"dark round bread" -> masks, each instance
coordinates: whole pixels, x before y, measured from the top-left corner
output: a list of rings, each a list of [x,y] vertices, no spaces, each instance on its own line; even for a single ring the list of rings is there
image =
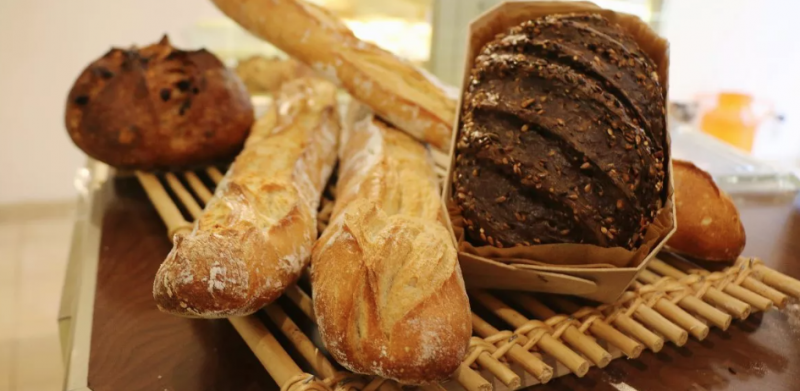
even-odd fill
[[[246,90],[240,80],[212,54],[204,50],[184,51],[173,48],[165,35],[161,42],[139,49],[113,49],[87,67],[78,78],[68,96],[65,118],[67,130],[75,144],[90,156],[115,167],[137,169],[174,168],[198,165],[231,156],[240,150],[254,120],[253,108]]]
[[[501,247],[554,243],[583,243],[609,247],[636,248],[643,233],[665,201],[665,103],[662,89],[652,61],[622,29],[599,15],[553,15],[523,23],[485,45],[475,60],[462,111],[462,127],[457,145],[453,194],[465,219],[467,237],[471,242]]]

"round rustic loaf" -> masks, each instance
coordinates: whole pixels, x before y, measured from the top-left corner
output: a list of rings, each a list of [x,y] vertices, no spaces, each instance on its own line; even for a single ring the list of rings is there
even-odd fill
[[[583,243],[609,247],[635,248],[640,244],[642,235],[665,201],[665,101],[654,63],[621,28],[598,15],[552,15],[523,23],[485,45],[475,60],[462,109],[462,127],[457,144],[453,194],[464,218],[467,237],[473,244],[487,244],[499,247],[557,243]]]
[[[147,169],[194,166],[234,155],[241,147],[254,120],[253,109],[248,95],[241,81],[212,54],[204,50],[185,51],[172,48],[166,36],[160,42],[140,49],[113,49],[87,67],[77,79],[68,96],[65,118],[68,131],[75,144],[90,156],[115,167],[137,169]]]

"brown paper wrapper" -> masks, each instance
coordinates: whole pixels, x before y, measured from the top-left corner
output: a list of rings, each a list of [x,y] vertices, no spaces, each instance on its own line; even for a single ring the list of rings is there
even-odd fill
[[[474,246],[465,240],[462,219],[450,198],[451,189],[449,185],[445,188],[444,198],[447,203],[454,236],[460,252],[469,263],[483,259],[487,263],[500,263],[520,269],[545,271],[556,271],[592,279],[592,269],[606,276],[614,269],[624,268],[629,271],[639,268],[658,251],[675,230],[671,158],[669,151],[670,141],[666,133],[665,153],[667,162],[667,177],[664,195],[664,205],[646,231],[641,246],[633,251],[621,247],[607,248],[585,244],[561,244],[539,245],[525,247],[499,248],[492,246]],[[668,87],[668,69],[669,65],[668,42],[659,36],[636,16],[606,10],[588,2],[505,2],[491,9],[471,23],[462,87],[467,86],[474,59],[484,45],[500,34],[525,21],[549,15],[576,13],[596,13],[619,25],[633,37],[640,47],[656,63],[658,76],[664,88],[665,100]],[[461,127],[460,120],[461,103],[453,137],[451,158],[455,158],[455,147]],[[615,287],[601,287],[597,288],[622,292],[631,281]],[[452,164],[447,183],[452,183]],[[613,297],[613,293],[606,292],[606,297]]]

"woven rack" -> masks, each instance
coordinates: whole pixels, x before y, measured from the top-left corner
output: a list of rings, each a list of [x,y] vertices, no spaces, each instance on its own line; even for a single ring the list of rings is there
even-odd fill
[[[442,385],[429,385],[421,388],[476,391],[511,390],[547,382],[553,378],[570,374],[583,377],[591,366],[605,367],[611,360],[624,356],[635,360],[645,348],[657,353],[667,341],[681,347],[691,337],[701,341],[709,334],[709,327],[728,328],[733,318],[745,319],[754,311],[764,311],[785,306],[790,297],[800,298],[800,281],[768,268],[757,258],[741,258],[732,266],[714,273],[701,268],[668,254],[651,262],[616,303],[593,306],[569,297],[515,292],[498,293],[476,290],[468,291],[473,308],[472,321],[473,333],[468,354],[451,381]],[[401,390],[397,383],[385,379],[348,373],[329,359],[319,341],[315,328],[306,333],[298,327],[297,322],[315,321],[307,280],[289,288],[282,300],[267,307],[260,314],[228,319],[282,390]],[[157,174],[137,172],[137,177],[166,225],[170,240],[176,232],[188,232],[224,175],[218,167],[210,167],[204,170]],[[320,228],[324,228],[332,208],[332,200],[324,198],[319,216]],[[265,324],[270,321],[282,335],[283,345]],[[304,361],[297,363],[287,351]],[[297,314],[293,319],[288,313]]]

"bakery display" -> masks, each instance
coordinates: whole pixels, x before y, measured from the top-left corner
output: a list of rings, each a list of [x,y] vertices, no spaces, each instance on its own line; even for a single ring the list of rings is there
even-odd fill
[[[422,384],[446,379],[456,370],[464,357],[471,333],[469,304],[462,279],[455,246],[447,229],[436,178],[426,148],[408,136],[378,119],[369,116],[343,131],[336,199],[331,222],[315,245],[312,254],[312,283],[314,310],[323,342],[333,358],[351,371],[394,379],[405,384]]]
[[[69,93],[66,105],[65,120],[67,130],[74,143],[89,156],[115,167],[131,169],[155,169],[193,166],[231,157],[240,150],[254,120],[250,98],[240,80],[212,54],[204,50],[186,51],[173,48],[166,36],[160,42],[141,48],[113,49],[87,67],[78,78]]]
[[[709,174],[687,161],[673,160],[673,171],[675,187],[676,216],[679,228],[666,244],[673,250],[700,259],[712,261],[734,261],[741,255],[746,243],[746,234],[737,210],[730,197],[718,188]]]
[[[312,245],[317,236],[317,211],[321,194],[335,164],[339,129],[339,119],[334,85],[324,80],[305,78],[284,85],[270,110],[255,124],[242,152],[235,160],[190,233],[175,235],[173,248],[157,272],[153,288],[154,299],[162,311],[185,316],[211,318],[246,315],[260,309],[281,295],[286,287],[295,282],[308,262]]]
[[[310,66],[331,80],[339,84],[357,99],[371,107],[379,116],[418,139],[446,151],[451,141],[451,129],[455,114],[455,98],[447,95],[446,89],[432,77],[408,62],[372,44],[358,39],[343,22],[326,10],[303,0],[213,0],[218,8],[250,32],[268,41],[286,53]]]
[[[637,249],[656,214],[666,203],[667,153],[664,92],[654,63],[625,30],[598,14],[564,14],[546,16],[517,25],[483,46],[475,59],[462,108],[462,127],[457,142],[452,194],[463,215],[467,239],[474,244],[507,247],[567,243]]]
[[[174,244],[165,261],[140,258],[135,270],[157,270],[152,294],[160,311],[188,317],[227,318],[226,323],[186,321],[157,313],[151,304],[117,307],[120,297],[130,304],[142,295],[118,271],[106,246],[97,269],[99,301],[91,307],[111,322],[78,322],[97,326],[89,345],[107,344],[109,329],[126,339],[119,350],[134,347],[134,362],[146,362],[153,349],[173,354],[157,367],[166,376],[142,376],[134,365],[113,376],[118,383],[176,389],[200,375],[212,380],[200,388],[267,386],[265,374],[246,366],[207,372],[209,360],[239,356],[246,345],[281,389],[297,391],[339,389],[392,391],[409,384],[439,389],[481,391],[529,387],[570,373],[582,378],[592,365],[602,368],[618,357],[638,358],[645,348],[657,353],[668,343],[683,347],[690,337],[700,341],[751,313],[785,306],[789,295],[800,297],[800,282],[766,267],[756,258],[738,258],[733,266],[713,272],[661,249],[674,230],[672,170],[663,109],[667,78],[667,45],[636,18],[576,2],[506,2],[469,25],[468,66],[474,63],[450,157],[434,150],[448,144],[424,122],[402,122],[443,93],[397,59],[359,41],[326,12],[299,0],[216,0],[225,11],[341,83],[375,110],[354,102],[340,133],[335,83],[311,78],[290,81],[296,62],[256,58],[241,62],[237,70],[253,92],[281,88],[243,143],[242,152],[224,176],[215,165],[181,171],[135,172]],[[679,198],[689,240],[700,235],[711,241],[683,252],[706,258],[723,251],[728,259],[739,254],[745,237],[733,205],[699,169],[676,162]],[[137,349],[152,341],[152,329],[170,337],[178,351],[160,346]],[[129,215],[142,212],[134,196],[121,198]],[[141,251],[161,257],[158,243],[150,237]],[[108,225],[115,231],[131,216],[117,213]],[[400,105],[395,101],[410,91],[417,95]],[[153,225],[136,222],[136,236]],[[124,294],[108,296],[114,281]],[[295,283],[311,261],[308,278]],[[234,330],[245,342],[228,339]],[[112,350],[109,366],[119,368]]]
[[[303,64],[293,59],[268,58],[263,56],[252,56],[238,62],[235,69],[236,73],[251,94],[273,94],[278,92],[283,84],[297,78],[304,77],[310,77],[314,75],[314,71]]]

